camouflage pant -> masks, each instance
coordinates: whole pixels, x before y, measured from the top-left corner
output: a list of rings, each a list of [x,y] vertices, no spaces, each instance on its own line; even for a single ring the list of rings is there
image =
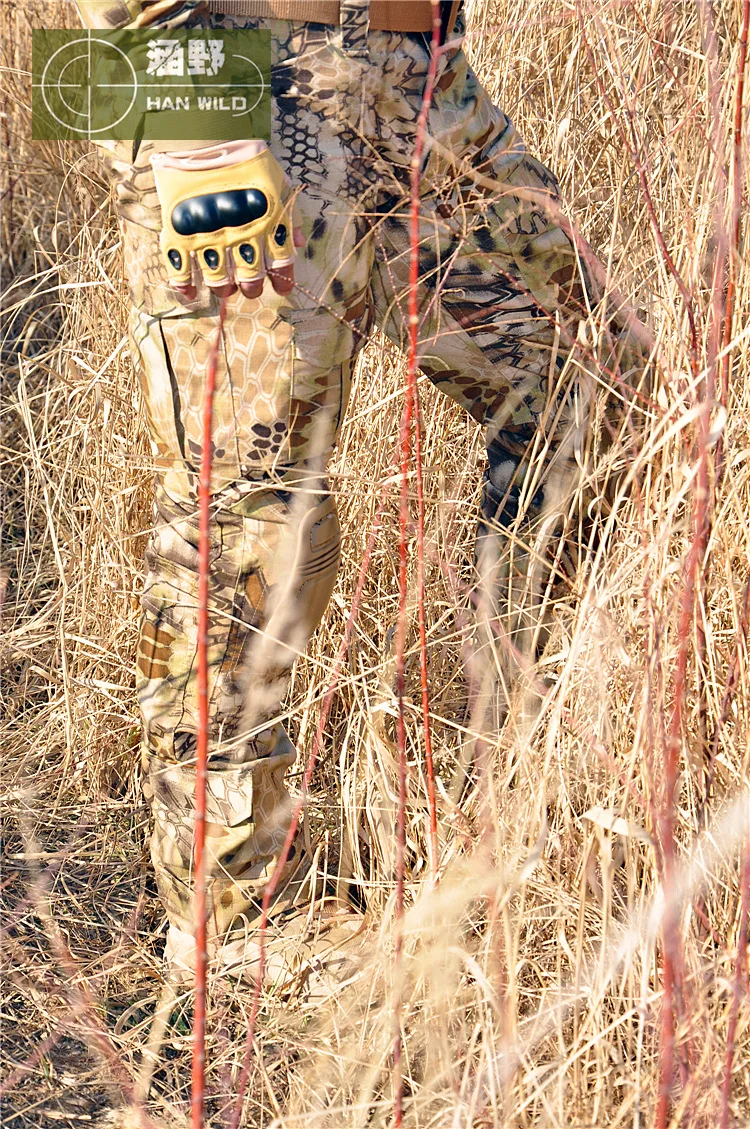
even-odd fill
[[[295,753],[277,715],[292,664],[322,616],[334,582],[340,549],[337,518],[322,475],[346,408],[354,359],[374,322],[399,346],[405,339],[409,260],[408,215],[409,166],[429,61],[428,41],[419,36],[272,20],[274,50],[272,151],[299,187],[306,244],[297,263],[295,292],[283,299],[267,285],[260,300],[229,299],[216,395],[211,597],[210,686],[214,749],[209,776],[209,843],[213,859],[213,928],[221,935],[238,914],[249,914],[284,837],[289,810],[282,778]],[[558,188],[553,175],[528,153],[512,124],[491,102],[459,49],[444,55],[429,118],[421,204],[420,364],[423,372],[486,429],[489,458],[483,494],[483,529],[500,531],[522,511],[530,521],[542,513],[555,474],[564,473],[567,458],[560,439],[570,418],[575,368],[569,357],[588,301],[595,305],[597,292],[555,217]],[[155,822],[152,852],[161,893],[173,923],[191,929],[190,877],[196,717],[197,471],[200,462],[203,373],[217,322],[217,302],[204,287],[188,305],[178,302],[164,279],[158,248],[160,217],[149,160],[154,144],[144,143],[134,161],[111,160],[133,303],[132,336],[156,463],[156,522],[148,551],[138,672],[148,784]],[[540,475],[526,454],[541,437],[547,471]],[[213,27],[256,26],[258,22],[214,13]],[[622,338],[613,333],[611,370],[621,362]]]

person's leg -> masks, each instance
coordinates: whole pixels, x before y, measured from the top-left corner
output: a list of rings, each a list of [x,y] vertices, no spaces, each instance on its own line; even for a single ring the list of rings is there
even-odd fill
[[[267,286],[258,300],[230,297],[220,348],[213,435],[209,665],[210,669],[211,745],[208,780],[209,932],[219,942],[232,932],[241,938],[257,918],[259,900],[286,836],[290,808],[282,777],[296,754],[278,717],[292,665],[323,614],[334,582],[339,552],[339,527],[323,474],[348,399],[351,367],[366,330],[371,252],[358,206],[339,200],[343,183],[349,179],[348,156],[338,123],[337,103],[296,115],[292,133],[284,91],[309,56],[325,65],[330,52],[325,31],[276,22],[274,30],[279,97],[275,103],[275,153],[287,172],[308,182],[299,202],[306,245],[297,262],[295,293],[282,298]],[[195,676],[197,636],[197,474],[201,457],[201,413],[207,357],[218,327],[218,304],[203,285],[192,301],[183,302],[168,285],[159,251],[160,210],[149,159],[155,145],[144,142],[132,161],[121,145],[108,162],[123,230],[125,267],[131,291],[133,353],[148,418],[157,479],[155,526],[149,543],[138,666],[146,788],[154,819],[152,854],[159,890],[170,920],[171,956],[185,958],[193,928],[191,868],[195,753],[198,709]],[[294,854],[287,864],[277,904],[282,909],[296,884],[289,881],[299,871]],[[216,16],[216,24],[231,27],[230,17]],[[296,163],[302,143],[307,164]]]
[[[419,296],[420,368],[439,389],[463,406],[486,431],[488,463],[483,482],[477,552],[486,603],[499,629],[503,674],[516,675],[532,658],[549,571],[545,561],[549,540],[576,492],[594,392],[609,385],[613,406],[633,398],[645,364],[637,326],[613,294],[606,299],[598,266],[586,247],[577,250],[563,228],[557,182],[552,174],[528,153],[513,126],[484,91],[459,50],[443,61],[428,120],[420,203]],[[373,283],[377,321],[401,348],[406,341],[409,250],[408,162],[429,59],[427,44],[406,36],[400,50],[412,59],[412,86],[396,109],[397,136],[379,148],[389,167],[375,227],[376,265]],[[598,325],[596,349],[590,345],[592,324]],[[384,43],[392,57],[398,50],[392,42]],[[395,116],[391,99],[382,112]]]
[[[212,744],[208,776],[206,838],[209,862],[209,935],[223,938],[239,914],[251,918],[286,837],[290,807],[283,783],[284,772],[295,759],[295,751],[277,715],[292,666],[321,617],[333,587],[339,556],[339,529],[332,500],[322,483],[288,483],[289,491],[260,487],[237,500],[231,490],[215,495],[212,528],[209,622],[209,683]],[[177,504],[160,489],[157,498],[155,528],[149,544],[137,667],[139,700],[142,711],[146,790],[154,818],[152,853],[159,891],[172,925],[189,934],[193,930],[191,872],[197,719],[196,648],[198,523],[193,507]],[[299,861],[294,851],[285,866],[284,880],[292,875]]]

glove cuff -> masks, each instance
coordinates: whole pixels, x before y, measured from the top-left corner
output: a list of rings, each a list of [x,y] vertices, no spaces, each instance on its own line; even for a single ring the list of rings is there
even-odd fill
[[[160,169],[172,169],[185,172],[194,171],[204,171],[233,166],[242,161],[253,159],[269,148],[264,140],[238,140],[219,143],[193,150],[187,150],[159,153],[154,153],[151,157],[151,162],[154,167]]]

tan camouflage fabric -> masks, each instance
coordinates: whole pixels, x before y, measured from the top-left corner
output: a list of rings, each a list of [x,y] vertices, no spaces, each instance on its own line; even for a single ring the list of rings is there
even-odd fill
[[[256,914],[256,897],[261,894],[286,838],[291,804],[282,779],[297,755],[277,715],[292,665],[320,620],[334,585],[339,559],[339,527],[333,503],[322,480],[300,473],[288,474],[276,491],[263,481],[217,493],[211,551],[209,662],[213,749],[207,784],[206,846],[210,857],[211,933],[221,936],[237,913]],[[196,659],[198,518],[194,508],[169,498],[161,486],[157,488],[155,525],[146,554],[147,569],[137,667],[138,692],[143,716],[143,749],[147,773],[145,789],[154,817],[152,852],[158,887],[171,921],[183,929],[192,929],[190,862],[192,854],[195,738],[197,727]],[[293,873],[300,859],[293,851],[284,875]]]
[[[349,400],[352,365],[372,325],[378,324],[398,346],[405,342],[408,266],[408,177],[430,53],[425,36],[368,31],[360,0],[344,28],[271,20],[274,50],[272,152],[297,188],[306,243],[297,259],[295,291],[282,298],[267,283],[261,299],[230,298],[221,349],[215,406],[210,651],[213,750],[209,783],[212,930],[219,936],[252,918],[288,825],[289,803],[282,777],[296,755],[278,716],[291,667],[317,624],[334,585],[340,533],[323,474]],[[579,323],[600,295],[556,219],[558,186],[553,174],[529,154],[510,120],[491,102],[458,46],[441,57],[437,88],[429,114],[421,199],[420,365],[430,379],[486,429],[489,458],[482,505],[481,540],[502,541],[504,529],[522,516],[538,525],[554,487],[569,474],[575,391],[587,357],[577,360]],[[124,238],[126,272],[131,287],[133,352],[148,416],[157,482],[155,521],[149,547],[138,670],[148,794],[154,815],[153,860],[167,912],[174,925],[190,931],[192,810],[196,721],[197,476],[201,452],[202,377],[217,324],[217,303],[205,286],[185,305],[166,284],[159,251],[160,213],[149,160],[154,144],[145,142],[135,154],[121,145],[108,157]],[[629,380],[643,363],[614,321],[598,342],[614,384]],[[260,22],[213,13],[212,27],[258,26]]]
[[[192,21],[196,11],[206,10],[205,0],[77,0],[77,5],[83,24],[88,27],[102,30],[134,27],[157,28],[184,26]]]

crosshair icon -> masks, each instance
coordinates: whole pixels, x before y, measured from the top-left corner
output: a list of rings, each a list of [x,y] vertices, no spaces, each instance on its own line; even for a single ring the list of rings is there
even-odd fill
[[[114,44],[89,33],[64,44],[53,53],[46,64],[39,84],[44,104],[53,119],[65,129],[89,138],[97,134],[111,133],[133,108],[138,92],[138,80],[136,72],[127,54]],[[122,73],[123,62],[126,68],[124,82],[95,83],[96,74]],[[102,122],[102,107],[107,103],[111,104],[112,120]],[[92,124],[92,98],[96,98],[95,112],[98,124],[95,129]],[[100,92],[105,88],[111,96],[105,98]]]

